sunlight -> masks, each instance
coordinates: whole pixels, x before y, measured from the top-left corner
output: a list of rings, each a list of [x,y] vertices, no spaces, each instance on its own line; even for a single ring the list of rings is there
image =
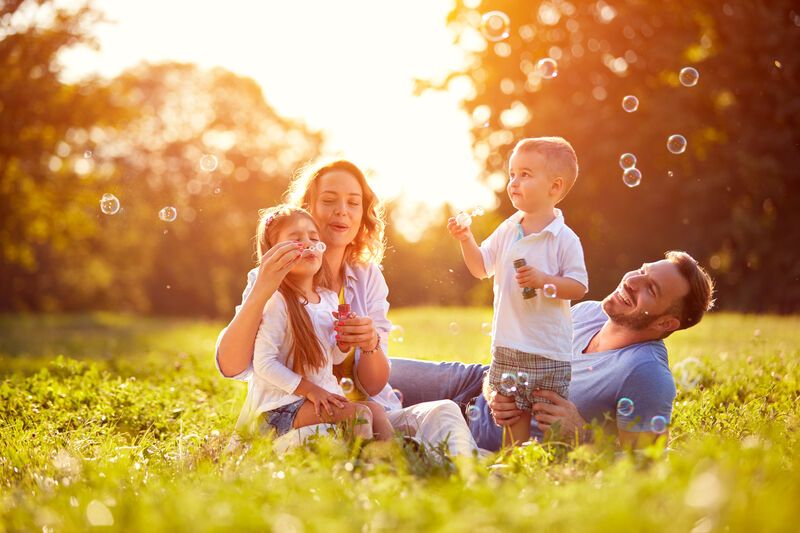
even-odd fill
[[[99,0],[95,4],[115,23],[97,29],[101,50],[75,49],[63,55],[68,78],[74,79],[94,72],[109,77],[141,61],[178,61],[195,63],[204,67],[219,66],[254,79],[262,86],[266,99],[282,115],[297,119],[327,134],[326,153],[348,157],[372,172],[374,185],[383,198],[402,198],[404,212],[426,212],[420,206],[432,207],[447,202],[462,209],[478,205],[491,206],[495,200],[490,189],[478,182],[479,168],[472,155],[469,117],[459,109],[458,94],[440,93],[413,97],[413,78],[435,78],[462,64],[464,54],[454,46],[445,21],[451,0],[418,0],[402,3],[402,10],[382,3],[353,1],[335,2],[312,1],[251,3],[238,0],[225,3],[204,1],[191,4],[148,0],[134,3]],[[395,220],[402,232],[414,239],[427,221],[417,214]]]

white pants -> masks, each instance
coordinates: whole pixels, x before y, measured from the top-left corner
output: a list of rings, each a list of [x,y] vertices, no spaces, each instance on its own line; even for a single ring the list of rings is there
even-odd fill
[[[446,441],[450,454],[471,456],[478,448],[458,406],[452,400],[440,400],[422,403],[396,410],[387,412],[388,419],[395,430],[418,439],[427,445],[434,446]],[[319,424],[291,430],[275,440],[273,447],[278,454],[302,444],[310,436],[319,433],[325,434],[331,426],[327,424]]]

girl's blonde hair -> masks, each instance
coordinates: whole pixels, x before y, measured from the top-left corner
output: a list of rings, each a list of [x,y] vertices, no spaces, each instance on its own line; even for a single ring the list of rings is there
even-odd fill
[[[360,227],[353,242],[349,245],[344,257],[346,262],[363,264],[370,263],[380,264],[383,258],[385,247],[384,237],[385,227],[385,209],[369,185],[362,171],[353,163],[346,160],[335,160],[333,161],[306,165],[299,169],[284,197],[287,203],[311,211],[317,198],[319,181],[323,176],[329,172],[337,170],[349,173],[358,181],[362,192],[363,213]]]
[[[325,356],[308,313],[305,308],[308,303],[303,293],[289,276],[285,276],[278,289],[285,299],[292,342],[290,349],[293,359],[293,370],[304,377],[325,366]],[[257,259],[259,264],[264,253],[275,245],[279,234],[287,225],[301,217],[309,219],[317,227],[316,221],[306,210],[292,205],[282,204],[271,208],[260,210],[256,237]],[[314,275],[314,287],[325,287],[328,283],[327,268],[323,260],[322,268]]]

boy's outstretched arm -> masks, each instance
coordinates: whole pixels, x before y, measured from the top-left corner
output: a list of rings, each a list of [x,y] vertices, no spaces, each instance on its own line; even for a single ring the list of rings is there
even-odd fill
[[[455,217],[452,217],[448,220],[447,227],[452,236],[459,241],[465,263],[468,269],[473,276],[479,279],[483,279],[487,277],[482,254],[469,228],[460,226],[456,221]]]

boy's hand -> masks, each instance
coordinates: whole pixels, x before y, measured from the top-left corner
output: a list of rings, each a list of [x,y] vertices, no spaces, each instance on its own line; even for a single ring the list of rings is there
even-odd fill
[[[472,236],[471,231],[469,227],[463,227],[458,224],[455,217],[450,217],[447,224],[447,228],[451,235],[457,240],[461,242],[468,240]]]
[[[517,283],[520,288],[530,287],[535,289],[542,288],[545,283],[545,274],[541,271],[529,265],[517,268],[515,277]]]

